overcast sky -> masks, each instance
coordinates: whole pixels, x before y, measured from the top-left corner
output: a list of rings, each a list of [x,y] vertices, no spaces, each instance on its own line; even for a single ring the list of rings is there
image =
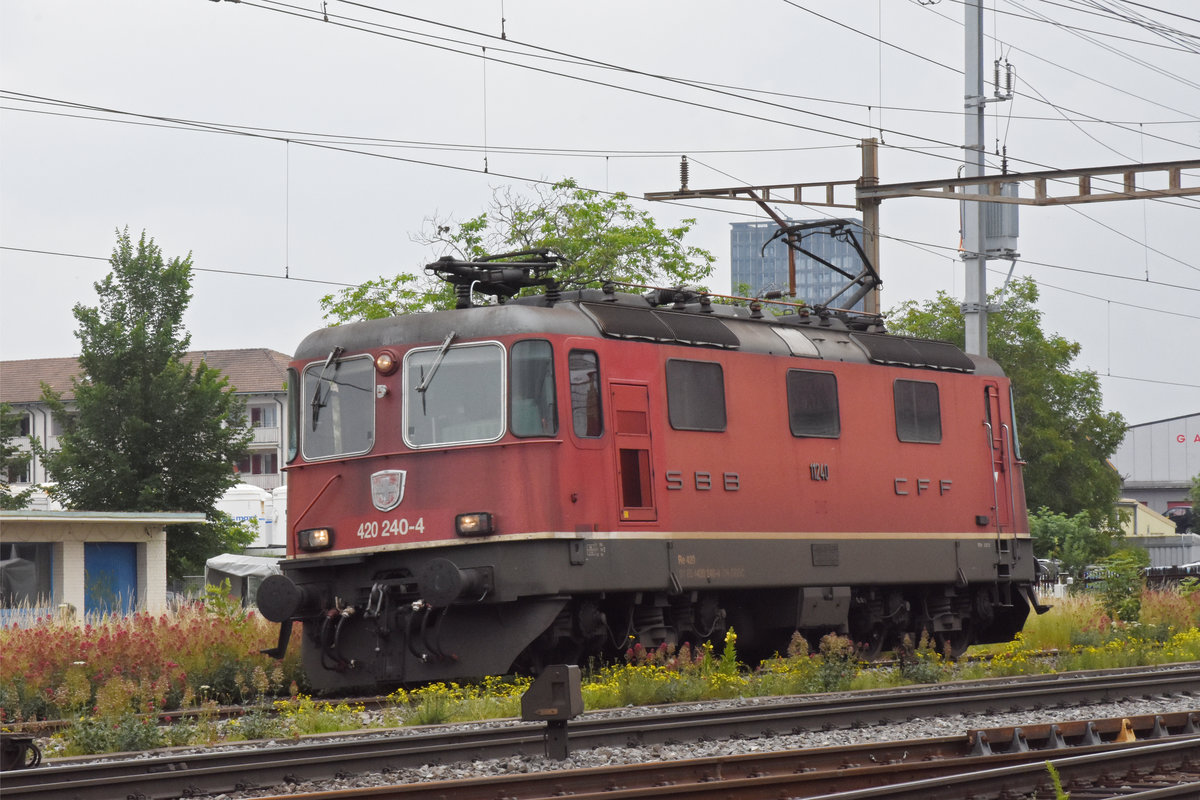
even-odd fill
[[[344,285],[419,267],[441,255],[411,241],[432,216],[465,219],[483,211],[495,190],[572,177],[588,188],[631,194],[678,189],[680,154],[689,154],[691,188],[856,179],[862,170],[858,140],[880,135],[883,183],[955,177],[963,139],[963,6],[959,0],[796,0],[574,3],[548,0],[280,2],[2,0],[0,18],[0,359],[76,356],[74,303],[93,304],[119,227],[150,234],[168,257],[191,253],[197,270],[187,322],[195,349],[266,347],[290,353],[307,333],[324,324],[318,298]],[[998,55],[1015,66],[1015,100],[988,105],[989,171],[999,171],[996,144],[1006,145],[1012,172],[1200,158],[1200,8],[1190,0],[986,0],[986,75]],[[1200,197],[1021,209],[1018,275],[1032,275],[1042,287],[1043,326],[1083,345],[1076,366],[1099,372],[1107,406],[1137,423],[1200,411]],[[883,307],[963,291],[957,202],[932,199],[893,199],[882,204]],[[749,203],[716,201],[684,206],[638,201],[665,225],[695,216],[693,242],[717,255],[714,291],[729,291],[729,223],[764,218]],[[785,206],[781,213],[799,219],[853,212]],[[991,286],[1002,284],[1006,262],[992,262]]]

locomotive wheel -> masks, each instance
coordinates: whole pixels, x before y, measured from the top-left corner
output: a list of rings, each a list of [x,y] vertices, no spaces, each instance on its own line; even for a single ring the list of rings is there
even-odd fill
[[[853,638],[858,649],[858,657],[866,661],[873,661],[878,659],[883,650],[887,635],[886,627],[881,623],[876,623],[864,632],[854,633]]]
[[[971,643],[971,632],[965,620],[962,630],[937,633],[934,637],[939,653],[951,659],[957,660],[966,652]]]
[[[875,661],[883,651],[888,635],[888,629],[881,619],[867,610],[863,609],[852,613],[849,623],[849,633],[857,649],[858,657],[866,661]]]

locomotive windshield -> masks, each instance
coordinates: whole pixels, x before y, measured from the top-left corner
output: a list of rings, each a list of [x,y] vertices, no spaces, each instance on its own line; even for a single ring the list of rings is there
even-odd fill
[[[413,350],[406,355],[404,365],[404,390],[405,440],[408,446],[415,448],[496,440],[504,433],[504,349],[496,342],[448,347],[436,347]]]
[[[374,442],[374,361],[368,356],[338,360],[335,352],[330,359],[310,365],[304,369],[301,397],[312,400],[303,406],[306,419],[301,431],[303,455],[307,459],[317,459],[368,452]]]

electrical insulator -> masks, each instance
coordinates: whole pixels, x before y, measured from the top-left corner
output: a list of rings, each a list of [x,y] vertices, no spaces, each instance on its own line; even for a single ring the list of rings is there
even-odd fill
[[[1004,62],[1004,87],[1001,86],[1001,62],[999,58],[994,61],[994,75],[993,80],[995,97],[1000,100],[1009,100],[1013,98],[1014,72],[1012,64],[1006,60]]]
[[[683,155],[681,158],[680,167],[680,177],[681,191],[685,191],[688,189],[689,167],[687,156]]]

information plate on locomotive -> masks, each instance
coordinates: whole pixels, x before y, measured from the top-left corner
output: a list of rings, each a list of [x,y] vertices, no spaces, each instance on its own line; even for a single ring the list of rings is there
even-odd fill
[[[410,532],[423,533],[424,529],[423,516],[411,522],[406,518],[395,518],[378,521],[362,522],[358,528],[357,536],[362,539],[369,539],[408,535]]]

